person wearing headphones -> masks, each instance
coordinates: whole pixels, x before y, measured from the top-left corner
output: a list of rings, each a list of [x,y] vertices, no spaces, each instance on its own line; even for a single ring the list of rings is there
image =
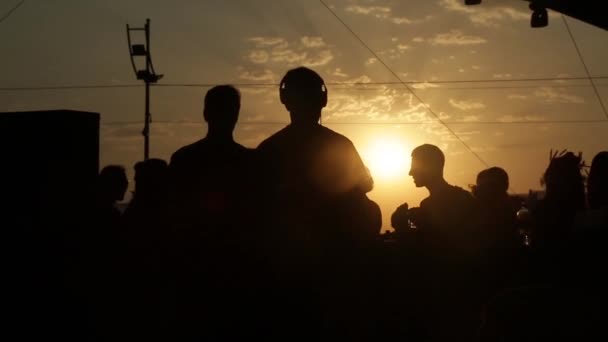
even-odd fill
[[[306,235],[310,235],[310,231],[324,221],[334,221],[341,213],[354,217],[354,212],[342,213],[348,210],[345,206],[355,198],[362,199],[373,187],[373,180],[352,142],[344,136],[320,124],[321,111],[327,104],[327,89],[322,78],[312,69],[300,67],[288,71],[281,81],[280,88],[280,101],[290,113],[291,123],[261,143],[257,149],[258,160],[261,165],[264,190],[277,210],[275,218],[288,221],[282,222],[287,226],[301,225],[308,226]],[[379,233],[381,222],[379,212],[361,232],[346,232],[351,238],[358,234],[374,235]]]
[[[261,143],[256,150],[258,165],[261,199],[258,204],[264,218],[262,225],[266,230],[265,241],[276,279],[270,295],[278,306],[274,311],[281,312],[274,327],[287,333],[305,333],[308,339],[317,339],[318,334],[356,333],[352,326],[362,327],[363,313],[368,297],[360,294],[370,292],[363,287],[371,281],[365,278],[368,272],[362,271],[365,247],[377,238],[381,227],[381,216],[379,206],[365,196],[372,189],[373,180],[352,142],[344,136],[320,124],[321,113],[327,102],[327,91],[323,79],[313,70],[303,67],[288,70],[280,85],[280,100],[290,114],[291,123]]]

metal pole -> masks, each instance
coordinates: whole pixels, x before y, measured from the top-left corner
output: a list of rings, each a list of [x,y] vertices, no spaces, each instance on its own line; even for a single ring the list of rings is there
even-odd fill
[[[144,80],[145,84],[145,110],[144,137],[144,160],[149,160],[150,130],[150,123],[151,117],[149,100],[150,102],[150,79],[147,77]],[[145,62],[147,74],[146,76],[150,75],[150,19],[147,19],[145,26],[146,52]]]
[[[150,86],[149,82],[145,82],[145,120],[143,133],[144,137],[144,160],[149,160],[149,148],[150,143],[149,139],[150,127],[150,114],[149,110]]]

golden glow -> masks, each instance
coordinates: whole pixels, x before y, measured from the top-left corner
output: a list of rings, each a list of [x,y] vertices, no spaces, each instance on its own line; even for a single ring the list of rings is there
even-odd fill
[[[371,141],[368,148],[365,149],[363,157],[373,176],[376,181],[381,181],[394,180],[400,178],[406,178],[409,171],[411,150],[406,142],[400,139],[393,137],[380,137]]]

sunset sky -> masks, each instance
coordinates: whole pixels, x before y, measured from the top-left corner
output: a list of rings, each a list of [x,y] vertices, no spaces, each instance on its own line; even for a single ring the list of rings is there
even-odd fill
[[[288,69],[302,65],[316,69],[328,84],[329,102],[323,113],[323,124],[351,138],[372,173],[377,187],[370,195],[383,209],[385,229],[390,226],[390,214],[403,200],[416,206],[427,192],[416,188],[408,174],[411,148],[423,143],[435,143],[446,152],[446,180],[466,188],[486,165],[503,167],[509,172],[514,193],[540,188],[539,179],[548,162],[550,149],[581,151],[588,163],[597,152],[608,149],[608,117],[604,113],[560,14],[551,11],[548,28],[530,29],[528,3],[520,0],[489,0],[476,7],[464,6],[464,0],[325,0],[330,10],[317,0],[168,0],[28,0],[0,25],[0,111],[67,109],[101,112],[101,165],[124,164],[132,174],[132,165],[143,157],[142,129],[144,90],[133,74],[127,50],[125,24],[142,27],[147,17],[152,21],[152,51],[155,69],[166,76],[152,90],[152,117],[151,156],[168,159],[173,151],[204,136],[205,128],[202,119],[202,99],[211,84],[235,83],[242,92],[242,110],[235,136],[237,141],[252,148],[288,123],[288,114],[279,101],[277,82]],[[576,20],[566,18],[603,102],[608,106],[608,32]],[[84,85],[116,87],[79,89],[25,90],[20,88]],[[430,107],[480,158],[481,162],[428,111]],[[15,6],[19,0],[1,0],[0,16]],[[350,32],[331,11],[356,33]]]

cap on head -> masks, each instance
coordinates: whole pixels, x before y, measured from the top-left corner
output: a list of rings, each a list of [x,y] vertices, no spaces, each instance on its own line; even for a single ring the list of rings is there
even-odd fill
[[[323,80],[319,74],[309,68],[303,67],[298,67],[287,72],[281,81],[280,86],[280,99],[282,103],[289,107],[304,110],[318,110],[325,107],[327,103],[327,89]]]

